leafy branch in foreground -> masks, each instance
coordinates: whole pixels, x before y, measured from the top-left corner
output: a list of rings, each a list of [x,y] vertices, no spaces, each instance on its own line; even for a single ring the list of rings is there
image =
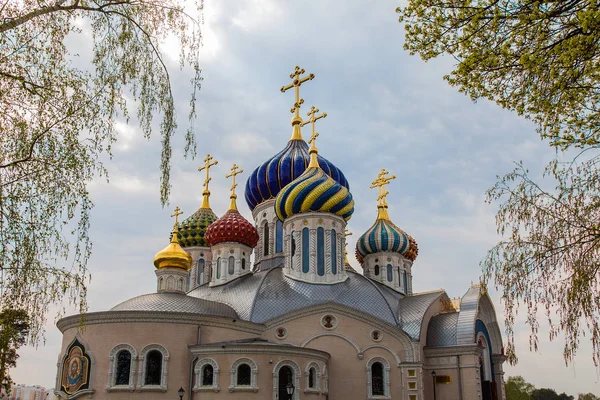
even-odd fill
[[[175,35],[181,48],[180,67],[189,66],[193,69],[189,118],[190,126],[186,134],[186,155],[195,153],[193,122],[196,116],[195,101],[201,82],[198,54],[201,44],[200,28],[202,1],[197,0],[189,11],[184,0],[72,0],[48,1],[32,0],[14,1],[0,1],[0,155],[0,309],[23,308],[31,318],[30,340],[37,342],[50,305],[66,299],[82,311],[86,311],[86,286],[90,276],[86,266],[91,252],[91,242],[88,236],[92,203],[88,191],[88,182],[97,177],[107,177],[107,171],[101,160],[102,156],[111,155],[111,147],[119,137],[114,124],[120,117],[129,120],[131,105],[135,105],[135,115],[145,138],[158,131],[162,139],[160,201],[166,205],[170,189],[171,140],[177,126],[170,76],[161,49],[165,39]],[[90,56],[81,57],[71,52],[77,42],[79,51]]]

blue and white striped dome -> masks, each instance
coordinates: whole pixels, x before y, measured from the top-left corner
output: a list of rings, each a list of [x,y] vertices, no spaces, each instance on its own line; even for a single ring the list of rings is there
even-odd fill
[[[388,219],[378,218],[375,222],[358,240],[356,246],[357,254],[362,258],[368,255],[383,252],[396,252],[414,261],[418,253],[418,249],[416,243],[413,238],[395,225]]]
[[[267,200],[275,198],[281,189],[300,176],[307,169],[310,159],[308,150],[309,148],[308,144],[302,139],[291,139],[283,150],[262,164],[253,171],[247,181],[245,192],[245,199],[251,211],[257,206]],[[334,165],[323,157],[318,156],[318,161],[319,165],[324,172],[342,186],[349,190],[349,184],[343,173]]]

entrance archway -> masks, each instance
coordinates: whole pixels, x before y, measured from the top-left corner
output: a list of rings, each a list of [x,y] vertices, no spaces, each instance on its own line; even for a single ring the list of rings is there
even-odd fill
[[[287,393],[287,387],[290,383],[294,384],[294,378],[292,369],[288,366],[282,366],[279,371],[278,378],[278,400],[290,400],[289,396]],[[300,388],[296,388],[297,391]]]

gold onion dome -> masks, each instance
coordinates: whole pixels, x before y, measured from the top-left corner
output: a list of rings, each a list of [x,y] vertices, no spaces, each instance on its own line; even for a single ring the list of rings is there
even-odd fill
[[[177,220],[171,236],[171,241],[169,245],[155,255],[154,260],[154,264],[157,269],[168,268],[179,268],[188,271],[191,269],[192,259],[190,255],[180,246],[178,239]],[[175,216],[180,215],[178,206],[175,211]]]
[[[313,125],[313,133],[309,143],[313,143],[310,149],[310,163],[307,169],[297,178],[284,187],[276,196],[275,205],[276,214],[281,221],[293,215],[308,212],[327,212],[335,214],[348,221],[354,211],[354,201],[351,194],[347,188],[326,174],[319,164],[318,159],[318,151],[315,144],[315,140],[318,135],[314,130],[315,115],[318,110],[312,107],[308,115],[312,115],[310,121]]]
[[[413,261],[415,260],[418,254],[418,247],[415,240],[391,221],[388,214],[388,205],[386,201],[387,192],[384,187],[396,176],[387,177],[388,172],[383,168],[377,179],[372,183],[371,188],[377,187],[379,191],[378,215],[374,224],[357,240],[356,249],[356,256],[361,264],[367,255],[383,252],[395,252]]]

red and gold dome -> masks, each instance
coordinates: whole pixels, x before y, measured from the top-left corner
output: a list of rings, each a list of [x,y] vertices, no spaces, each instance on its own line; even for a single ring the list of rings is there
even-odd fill
[[[240,214],[238,210],[233,209],[229,209],[222,217],[218,219],[209,226],[206,232],[206,238],[209,245],[213,246],[220,243],[229,242],[234,242],[243,244],[253,249],[257,245],[259,238],[258,232],[253,225]]]

